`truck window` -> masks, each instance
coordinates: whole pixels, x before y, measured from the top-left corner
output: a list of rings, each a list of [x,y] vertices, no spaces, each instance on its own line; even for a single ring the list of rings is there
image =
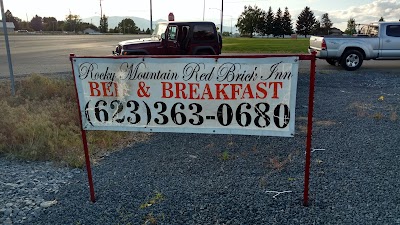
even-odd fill
[[[168,39],[171,40],[176,40],[177,34],[177,27],[175,26],[169,26],[168,31]]]
[[[386,28],[386,32],[387,36],[398,37],[400,37],[400,25],[388,25]]]
[[[213,26],[210,24],[203,24],[199,25],[195,25],[193,29],[193,40],[205,41],[208,40],[213,40],[215,39]]]

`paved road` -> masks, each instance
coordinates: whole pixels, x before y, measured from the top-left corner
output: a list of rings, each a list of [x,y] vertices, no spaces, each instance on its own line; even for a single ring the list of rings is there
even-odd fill
[[[124,40],[137,38],[145,36],[131,35],[13,35],[9,37],[11,49],[13,67],[15,76],[25,75],[35,73],[49,74],[64,73],[71,73],[71,66],[69,60],[69,53],[75,53],[76,55],[95,56],[99,56],[110,55],[117,42]],[[366,61],[360,70],[365,71],[377,70],[392,71],[400,70],[400,61],[375,61]],[[0,77],[9,77],[9,70],[7,61],[4,37],[0,38]],[[331,66],[323,60],[317,60],[317,70],[342,71],[340,67]],[[307,71],[309,68],[309,62],[302,62],[300,65],[300,70]]]

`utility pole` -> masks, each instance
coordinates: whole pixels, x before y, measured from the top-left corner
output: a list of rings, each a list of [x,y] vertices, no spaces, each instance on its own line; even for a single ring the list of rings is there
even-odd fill
[[[103,21],[102,6],[101,1],[103,0],[100,0],[100,11],[101,9],[100,18],[100,31],[101,33],[103,28],[104,30],[104,27],[102,25],[104,21]]]
[[[2,17],[3,29],[5,40],[7,55],[9,68],[11,84],[11,91],[13,96],[15,96],[15,86],[14,79],[13,68],[11,58],[11,56],[9,42],[7,28],[7,24],[5,15],[4,10],[3,0],[0,0],[1,13]]]
[[[203,7],[203,22],[205,18],[205,0],[204,0]]]
[[[223,0],[220,1],[222,2],[221,9],[221,31],[220,31],[222,36],[223,32]]]
[[[153,31],[152,26],[152,0],[150,0],[150,33],[154,32]]]

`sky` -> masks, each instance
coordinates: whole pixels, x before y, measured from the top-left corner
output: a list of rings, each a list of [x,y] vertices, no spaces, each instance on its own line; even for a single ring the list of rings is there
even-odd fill
[[[170,12],[174,14],[176,20],[201,20],[212,21],[220,25],[222,2],[223,1],[223,25],[227,27],[234,26],[238,18],[243,11],[246,5],[257,6],[267,11],[270,6],[275,14],[279,7],[283,12],[285,7],[288,7],[295,28],[297,17],[303,9],[307,6],[313,11],[317,20],[320,20],[322,14],[327,12],[334,26],[344,31],[346,29],[348,18],[354,18],[357,23],[366,23],[377,22],[381,16],[387,21],[399,21],[400,17],[400,0],[152,0],[153,21],[160,19],[167,19]],[[132,16],[144,18],[150,20],[150,0],[56,0],[51,1],[47,0],[3,0],[4,7],[4,11],[10,10],[13,15],[25,21],[30,20],[36,15],[43,17],[54,17],[58,20],[64,20],[69,13],[80,16],[80,18],[85,18],[101,15],[100,1],[102,5],[102,13],[108,16]]]

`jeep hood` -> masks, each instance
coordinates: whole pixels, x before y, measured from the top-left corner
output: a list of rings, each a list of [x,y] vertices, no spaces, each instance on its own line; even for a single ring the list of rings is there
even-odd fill
[[[143,38],[141,39],[135,39],[118,42],[120,43],[118,44],[122,46],[126,45],[130,45],[146,43],[154,43],[161,42],[157,39],[151,38]]]

